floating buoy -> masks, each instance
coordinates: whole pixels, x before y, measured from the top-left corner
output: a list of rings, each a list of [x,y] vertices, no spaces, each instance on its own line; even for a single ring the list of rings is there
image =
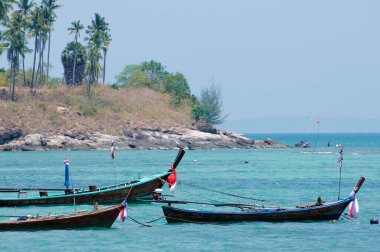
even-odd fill
[[[244,163],[249,163],[249,161],[245,161]]]
[[[378,224],[379,223],[378,219],[374,218],[373,217],[370,221],[370,224]]]

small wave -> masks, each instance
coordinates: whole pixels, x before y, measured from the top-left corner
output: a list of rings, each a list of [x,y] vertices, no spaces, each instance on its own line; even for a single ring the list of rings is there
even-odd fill
[[[313,154],[313,152],[306,152],[302,151],[299,153],[304,154]]]
[[[316,152],[308,151],[310,152],[302,151],[299,153],[306,154],[326,154],[324,155],[329,154],[333,154],[333,152],[328,152],[330,151],[326,152]]]

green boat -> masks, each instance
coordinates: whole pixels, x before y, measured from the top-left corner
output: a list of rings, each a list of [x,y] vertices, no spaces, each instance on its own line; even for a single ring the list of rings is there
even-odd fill
[[[27,190],[33,190],[31,189],[20,189],[16,188],[4,189],[0,189],[0,192],[19,192],[19,198],[0,198],[0,206],[6,207],[34,205],[57,205],[61,204],[65,205],[74,204],[93,204],[94,202],[103,203],[120,203],[126,198],[132,188],[133,190],[131,197],[131,201],[137,197],[152,195],[154,190],[162,187],[165,183],[169,175],[173,173],[181,160],[185,152],[183,149],[180,149],[174,162],[171,168],[169,171],[162,173],[124,183],[98,188],[95,186],[89,186],[89,190],[82,190],[74,189],[64,190],[64,193],[52,195],[48,195],[47,190],[33,189],[40,192],[40,196],[27,197],[23,197],[20,192]]]

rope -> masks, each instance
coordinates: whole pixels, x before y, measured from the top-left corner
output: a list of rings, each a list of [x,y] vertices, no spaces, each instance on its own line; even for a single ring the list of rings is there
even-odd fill
[[[139,210],[138,211],[137,209],[138,213],[141,213],[145,215],[150,215],[155,217],[159,216],[163,216],[159,214],[152,214],[151,212],[147,212]],[[135,210],[134,208],[129,206],[128,209],[129,212],[131,212],[130,210],[132,210],[132,212]]]
[[[145,215],[157,216],[161,216],[160,217],[150,221],[144,222],[147,223],[152,223],[157,221],[165,217],[166,216],[161,215],[153,214],[149,212],[141,211],[140,210],[137,212],[142,213]],[[131,210],[131,208],[128,209]]]
[[[153,227],[150,225],[148,225],[140,222],[136,220],[129,216],[127,217],[132,220],[134,222],[142,226],[143,227]]]
[[[146,223],[152,223],[157,221],[163,218],[165,218],[165,216],[162,216],[158,218],[151,221],[147,221]]]
[[[340,216],[346,218],[344,219],[352,220],[350,217],[344,216],[349,214],[345,213]]]
[[[187,193],[192,196],[197,197],[211,201],[220,203],[224,203],[224,202],[216,200],[206,197],[198,195],[192,193],[187,190],[183,189],[183,187],[179,188],[179,189]]]
[[[208,191],[209,191],[225,195],[229,196],[234,197],[240,198],[253,200],[262,202],[266,200],[263,199],[257,199],[255,198],[242,196],[234,194],[224,192],[211,189],[203,187],[198,185],[194,185],[189,183],[185,183],[181,182],[180,184],[182,184],[190,186],[201,189]]]

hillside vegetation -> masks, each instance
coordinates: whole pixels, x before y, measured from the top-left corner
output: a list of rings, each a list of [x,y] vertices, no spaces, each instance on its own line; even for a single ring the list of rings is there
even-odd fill
[[[99,132],[116,135],[122,135],[124,128],[144,127],[148,128],[159,127],[171,127],[175,126],[184,127],[190,126],[191,122],[191,109],[189,105],[185,103],[178,107],[173,106],[170,95],[161,93],[151,89],[145,88],[126,88],[118,90],[113,89],[108,86],[97,85],[93,88],[91,99],[87,95],[87,91],[85,86],[67,87],[63,84],[58,86],[41,88],[33,95],[30,93],[29,88],[17,88],[17,102],[13,102],[8,100],[0,99],[0,127],[9,128],[22,128],[23,134],[42,133],[64,133],[68,131],[83,132]]]

